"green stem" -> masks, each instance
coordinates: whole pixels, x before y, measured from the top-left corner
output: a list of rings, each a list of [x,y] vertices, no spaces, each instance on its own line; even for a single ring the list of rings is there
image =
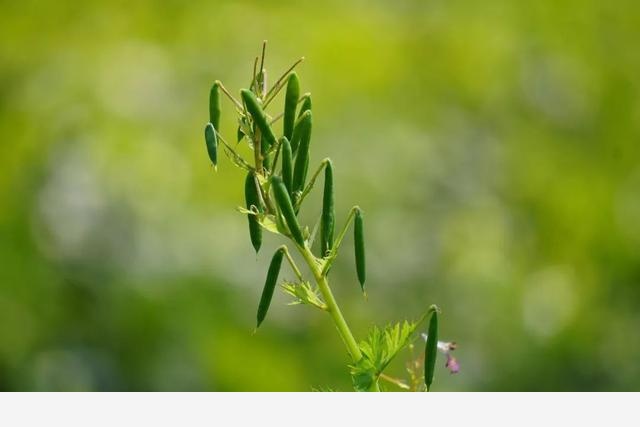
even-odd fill
[[[312,272],[317,283],[320,291],[325,301],[326,306],[326,310],[331,316],[337,328],[339,333],[349,352],[353,361],[356,362],[362,358],[362,354],[356,341],[347,323],[343,316],[330,288],[326,275],[323,275],[321,270],[318,265],[314,256],[308,247],[304,247],[296,246]],[[369,391],[380,392],[377,380],[370,387]]]
[[[304,189],[299,198],[296,202],[296,208],[300,208],[305,198],[309,193],[312,189],[318,176],[330,161],[331,160],[328,158],[323,159],[318,168],[314,173],[311,179],[307,185]]]
[[[281,247],[284,251],[286,257],[289,262],[292,269],[300,282],[303,282],[304,280],[303,276],[292,257],[286,245],[282,245]]]
[[[362,357],[359,347],[339,308],[330,288],[327,277],[323,275],[316,261],[314,256],[306,245],[304,248],[296,245],[301,254],[312,272],[327,306],[327,311],[331,316],[337,328],[339,333],[347,348],[354,362],[359,361]]]

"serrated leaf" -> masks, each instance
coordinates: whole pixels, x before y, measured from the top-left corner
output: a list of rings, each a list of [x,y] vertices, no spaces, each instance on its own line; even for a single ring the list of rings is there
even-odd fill
[[[326,305],[322,300],[318,290],[315,286],[313,286],[307,281],[297,283],[285,281],[282,285],[283,290],[296,299],[290,304],[305,304],[314,306],[322,310],[326,310]]]
[[[364,386],[369,381],[367,378],[372,378],[372,381],[376,381],[380,375],[398,353],[410,343],[416,330],[429,313],[433,312],[435,306],[431,306],[418,322],[412,322],[406,321],[386,326],[383,330],[375,326],[371,329],[367,338],[359,344],[363,357],[357,364],[352,366],[352,378],[355,385]]]
[[[368,391],[377,379],[378,374],[376,372],[375,367],[370,360],[363,356],[358,362],[353,365],[350,365],[353,386],[356,391]]]

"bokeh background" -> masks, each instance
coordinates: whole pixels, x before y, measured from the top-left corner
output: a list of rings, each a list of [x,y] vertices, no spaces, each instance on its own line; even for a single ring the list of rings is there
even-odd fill
[[[313,162],[330,155],[335,162],[338,224],[354,203],[366,210],[369,301],[362,300],[355,276],[350,237],[331,275],[335,292],[358,338],[372,325],[419,316],[431,302],[442,307],[441,337],[459,342],[460,374],[450,375],[439,362],[435,389],[456,391],[637,390],[640,386],[640,83],[640,5],[631,1],[456,1],[434,0],[284,2],[256,1],[23,1],[3,1],[0,17],[0,390],[205,390],[230,391],[350,389],[346,353],[327,316],[306,307],[286,305],[290,298],[277,292],[265,326],[253,336],[255,313],[270,255],[281,240],[269,235],[257,259],[248,240],[246,219],[234,209],[243,203],[243,174],[224,157],[216,174],[209,164],[203,138],[210,84],[218,78],[235,91],[248,84],[252,63],[264,38],[269,40],[267,67],[273,78],[301,55],[307,58],[298,70],[304,90],[314,94]],[[222,131],[231,140],[236,131],[231,104],[224,103]],[[301,218],[313,223],[321,202],[318,192]],[[405,353],[391,371],[402,376]]]

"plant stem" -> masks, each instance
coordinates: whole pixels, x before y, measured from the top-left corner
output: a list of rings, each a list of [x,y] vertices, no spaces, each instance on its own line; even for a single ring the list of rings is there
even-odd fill
[[[354,363],[359,361],[362,357],[359,347],[347,323],[343,316],[330,288],[326,275],[323,275],[321,270],[318,265],[314,256],[308,247],[301,247],[297,244],[296,246],[312,272],[317,283],[319,289],[325,301],[326,306],[326,310],[331,316],[337,328],[339,333],[349,352]],[[374,382],[368,391],[380,392],[377,380]]]
[[[342,314],[332,293],[326,276],[322,275],[322,272],[317,264],[314,256],[307,246],[303,247],[296,245],[301,254],[312,272],[327,306],[327,311],[331,316],[337,328],[340,335],[346,346],[353,361],[356,362],[360,360],[362,356],[356,341]]]

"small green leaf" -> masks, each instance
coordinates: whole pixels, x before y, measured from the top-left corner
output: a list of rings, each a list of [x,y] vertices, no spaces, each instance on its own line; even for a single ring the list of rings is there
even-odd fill
[[[280,229],[279,229],[277,224],[274,220],[274,217],[270,215],[261,215],[258,220],[259,224],[266,230],[272,233],[277,234],[282,234]]]
[[[237,141],[238,143],[243,139],[245,135],[240,126],[238,126],[237,131]]]
[[[293,282],[285,282],[282,284],[283,290],[296,299],[290,304],[305,304],[314,306],[322,310],[326,310],[326,305],[322,300],[319,291],[316,287],[311,285],[308,281],[307,281],[297,283]]]
[[[367,384],[366,375],[372,375],[372,381],[377,381],[379,376],[400,351],[410,344],[414,338],[414,333],[422,322],[428,315],[436,310],[436,306],[431,306],[427,312],[416,322],[412,322],[406,321],[390,325],[382,329],[375,326],[370,330],[366,340],[360,342],[359,346],[364,360],[352,367],[352,378],[354,373],[358,375],[358,379],[354,378],[354,387],[357,382],[361,387]]]
[[[375,367],[368,358],[364,357],[359,360],[359,361],[352,365],[350,365],[350,372],[354,389],[359,392],[365,392],[369,390],[377,379],[378,375]]]

